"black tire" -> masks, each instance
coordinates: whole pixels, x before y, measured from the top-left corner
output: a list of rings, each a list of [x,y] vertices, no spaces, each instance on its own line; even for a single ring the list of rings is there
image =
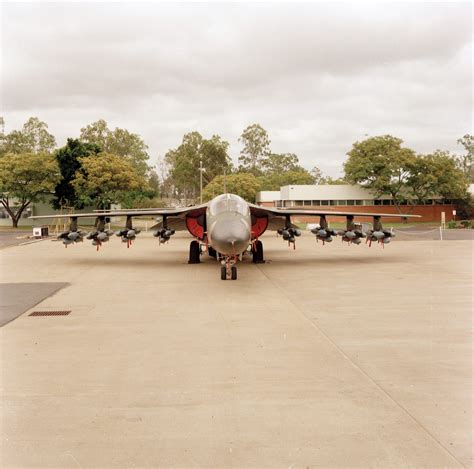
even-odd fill
[[[226,268],[227,267],[223,266],[221,268],[221,280],[225,280],[227,279],[227,275]]]
[[[210,257],[217,258],[217,253],[215,249],[213,249],[210,245],[208,248],[208,254]]]
[[[236,266],[232,266],[231,269],[231,280],[236,280],[237,278],[237,268]]]
[[[189,257],[188,264],[195,264],[200,263],[200,246],[198,241],[194,240],[190,243]]]
[[[252,262],[255,263],[264,263],[263,245],[261,241],[259,240],[255,242],[253,253],[253,257]]]

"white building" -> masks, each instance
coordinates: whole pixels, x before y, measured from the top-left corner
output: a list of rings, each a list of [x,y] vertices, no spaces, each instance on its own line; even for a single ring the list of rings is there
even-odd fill
[[[256,200],[257,204],[266,206],[289,207],[314,206],[356,206],[354,205],[367,206],[393,205],[391,197],[387,195],[377,197],[369,190],[357,185],[288,185],[280,188],[280,191],[262,191],[257,194]],[[435,198],[427,201],[427,204],[436,204],[441,203],[441,198]]]

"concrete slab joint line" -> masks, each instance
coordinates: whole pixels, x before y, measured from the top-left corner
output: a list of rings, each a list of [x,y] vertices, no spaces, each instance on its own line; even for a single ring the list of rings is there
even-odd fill
[[[341,347],[319,326],[314,323],[304,312],[286,293],[280,286],[267,275],[261,265],[257,265],[258,268],[267,279],[271,283],[280,291],[311,326],[313,328],[323,335],[338,352],[356,369],[362,374],[392,402],[398,407],[413,421],[436,443],[451,457],[462,467],[467,467],[453,454],[414,416],[384,388],[378,383],[363,369],[347,355]]]

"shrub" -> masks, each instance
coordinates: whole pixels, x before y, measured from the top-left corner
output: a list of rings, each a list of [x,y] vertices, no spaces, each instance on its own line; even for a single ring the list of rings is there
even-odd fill
[[[450,229],[455,229],[456,227],[456,221],[452,220],[447,223],[447,228]]]

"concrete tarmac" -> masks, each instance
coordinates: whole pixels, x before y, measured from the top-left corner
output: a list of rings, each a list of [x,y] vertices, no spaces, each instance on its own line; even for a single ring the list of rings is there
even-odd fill
[[[87,242],[66,248],[56,241],[7,248],[1,251],[1,282],[66,282],[70,284],[34,308],[73,311],[66,317],[28,317],[29,311],[1,328],[1,433],[0,464],[1,468],[228,467],[472,467],[472,241],[395,241],[387,247],[347,246],[338,240],[324,247],[308,234],[298,239],[295,252],[273,235],[263,236],[267,264],[240,263],[238,281],[220,281],[218,264],[210,258],[198,265],[187,265],[188,238],[180,237],[161,247],[148,233],[142,233],[130,250],[115,238],[98,252]]]

